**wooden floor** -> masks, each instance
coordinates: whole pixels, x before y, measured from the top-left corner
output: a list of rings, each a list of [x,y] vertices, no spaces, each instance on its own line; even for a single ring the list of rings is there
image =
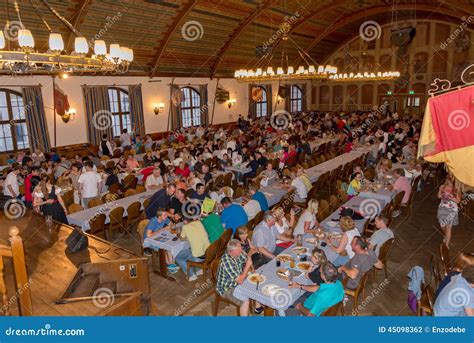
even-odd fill
[[[369,280],[365,295],[359,302],[358,315],[399,316],[413,315],[406,304],[407,294],[407,273],[416,264],[424,268],[426,282],[430,277],[429,271],[430,256],[438,254],[438,247],[442,240],[436,218],[436,212],[438,204],[434,187],[428,186],[416,195],[412,216],[408,218],[402,215],[394,220],[395,243],[389,256],[389,276],[386,282],[382,271],[378,272],[376,280]],[[87,252],[67,256],[64,251],[64,240],[68,232],[61,230],[58,238],[54,233],[50,236],[45,230],[36,230],[34,221],[28,216],[19,221],[15,222],[0,217],[1,232],[0,239],[5,245],[8,225],[17,224],[27,227],[21,234],[25,241],[28,265],[28,272],[36,275],[38,283],[32,285],[34,309],[42,309],[40,315],[49,314],[61,315],[61,311],[51,309],[50,303],[53,296],[41,296],[55,289],[55,294],[63,290],[78,265],[83,262],[102,260],[92,248]],[[176,281],[169,281],[153,273],[151,266],[151,258],[149,258],[150,283],[152,306],[151,315],[168,316],[179,315],[212,316],[213,297],[213,285],[209,277],[201,277],[193,282],[188,282],[181,271],[173,275]],[[459,226],[454,229],[452,254],[461,250],[474,252],[474,223],[461,217]],[[115,239],[114,243],[140,255],[140,241],[138,236],[123,235]],[[105,258],[116,258],[118,254],[125,258],[134,256],[125,250],[112,249],[105,254]],[[236,312],[234,307],[220,304],[219,315],[233,316]],[[36,246],[36,260],[28,258],[30,245]],[[92,245],[101,251],[108,246],[100,241],[94,241]],[[351,300],[345,308],[345,315],[354,315]],[[43,270],[49,270],[42,277],[38,277]],[[53,243],[58,241],[63,243],[58,245]]]

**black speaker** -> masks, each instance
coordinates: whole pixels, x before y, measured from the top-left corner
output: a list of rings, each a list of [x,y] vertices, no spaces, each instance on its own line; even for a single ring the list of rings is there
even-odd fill
[[[286,98],[286,87],[284,86],[280,86],[278,90],[278,96],[281,98]]]
[[[76,229],[66,238],[66,243],[68,251],[74,253],[74,252],[78,252],[88,247],[88,237],[77,229]]]

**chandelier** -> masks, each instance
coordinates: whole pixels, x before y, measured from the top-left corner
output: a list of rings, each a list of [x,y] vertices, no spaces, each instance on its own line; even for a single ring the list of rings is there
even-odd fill
[[[26,74],[38,72],[57,73],[67,72],[88,73],[124,73],[128,71],[130,64],[133,60],[133,49],[122,47],[118,44],[110,44],[108,53],[106,44],[104,40],[96,40],[92,43],[83,36],[45,0],[42,0],[43,4],[65,25],[75,34],[74,49],[70,54],[66,53],[63,39],[60,33],[54,32],[46,21],[41,15],[33,2],[29,2],[49,32],[49,51],[41,52],[35,50],[35,40],[30,30],[25,28],[21,20],[19,5],[14,0],[14,6],[18,19],[14,28],[8,17],[8,7],[7,11],[7,23],[4,31],[0,31],[0,71],[16,74]],[[12,40],[18,43],[18,49],[11,49],[10,44]],[[14,32],[14,37],[9,36],[12,32]],[[91,48],[94,52],[89,55]]]
[[[346,82],[369,81],[379,81],[390,80],[395,79],[400,77],[400,72],[396,71],[390,71],[386,72],[368,72],[360,73],[362,72],[354,73],[341,73],[328,76],[330,80],[336,82]]]
[[[294,80],[326,79],[331,75],[337,73],[337,67],[329,65],[324,66],[320,65],[316,67],[317,63],[303,50],[294,44],[299,55],[306,65],[307,66],[301,65],[296,69],[288,63],[289,58],[287,50],[286,43],[289,39],[288,35],[286,33],[281,37],[284,44],[282,50],[280,64],[274,68],[272,61],[274,56],[273,49],[269,49],[258,61],[253,69],[240,69],[235,71],[234,76],[237,81],[244,82],[266,81],[279,80]]]

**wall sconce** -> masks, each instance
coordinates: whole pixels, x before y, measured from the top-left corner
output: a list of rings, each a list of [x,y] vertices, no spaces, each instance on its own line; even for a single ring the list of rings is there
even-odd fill
[[[233,107],[236,103],[236,99],[231,99],[229,100],[228,101],[228,107],[229,109]]]
[[[65,112],[65,114],[61,116],[61,120],[62,119],[64,123],[68,123],[70,121],[74,121],[75,119],[76,112],[75,108],[70,108],[69,110]]]
[[[164,110],[165,104],[162,102],[161,102],[157,104],[154,104],[154,108],[153,108],[155,115],[159,115],[158,114],[163,112]]]
[[[277,104],[281,104],[280,103],[282,99],[278,94],[277,99]]]

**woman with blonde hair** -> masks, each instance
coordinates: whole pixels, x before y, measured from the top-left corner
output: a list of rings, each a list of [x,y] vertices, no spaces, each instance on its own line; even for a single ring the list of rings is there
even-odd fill
[[[351,243],[354,237],[360,236],[359,230],[356,228],[354,220],[350,216],[345,216],[340,219],[339,226],[343,233],[342,237],[340,238],[339,242],[335,242],[332,237],[326,240],[330,249],[339,254],[338,258],[332,263],[337,267],[343,265],[349,261],[355,254],[351,247]]]
[[[467,252],[460,252],[457,256],[454,263],[453,268],[448,273],[445,278],[441,281],[437,290],[436,289],[435,299],[439,295],[442,290],[451,281],[452,277],[459,274],[468,266],[474,265],[474,254]]]
[[[295,225],[296,219],[296,213],[292,208],[290,211],[290,220],[286,219],[285,212],[282,207],[277,207],[272,211],[276,220],[275,225],[279,233],[287,237],[292,237],[292,229]],[[278,246],[287,247],[294,242],[285,242],[281,240],[277,240],[276,245]]]
[[[449,248],[450,243],[452,235],[452,227],[459,224],[458,213],[459,212],[458,205],[461,201],[461,194],[455,189],[452,180],[447,179],[439,188],[438,193],[438,197],[440,201],[437,212],[437,218],[444,235],[443,243]]]
[[[316,228],[322,228],[321,224],[317,221],[316,216],[318,212],[319,206],[319,202],[315,199],[311,199],[308,203],[307,207],[301,215],[296,225],[293,233],[294,235],[303,234],[310,232]]]

